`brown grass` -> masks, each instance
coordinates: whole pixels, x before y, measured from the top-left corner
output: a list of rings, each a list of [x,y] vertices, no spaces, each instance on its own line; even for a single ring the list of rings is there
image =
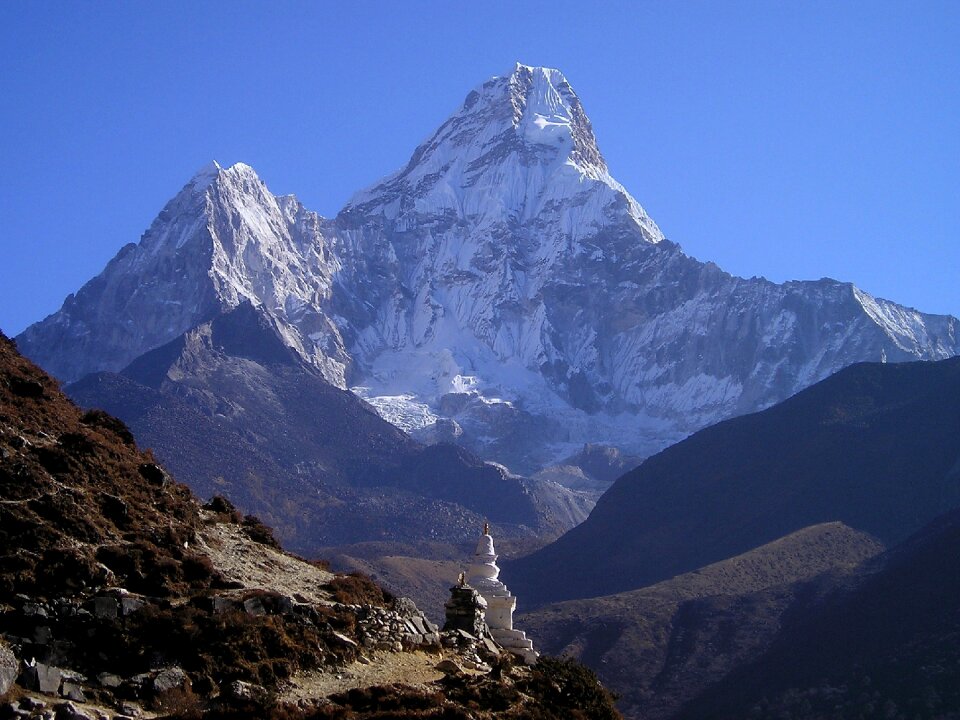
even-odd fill
[[[14,590],[45,598],[87,590],[109,582],[164,594],[208,587],[213,579],[183,547],[194,540],[199,524],[199,508],[186,487],[162,477],[162,482],[150,482],[141,469],[156,464],[150,453],[137,450],[128,429],[121,422],[98,410],[82,413],[60,391],[58,383],[16,353],[14,343],[0,335],[0,498],[11,502],[0,503],[0,602],[7,601]],[[39,388],[39,394],[19,395],[15,388]],[[99,562],[107,565],[117,577],[109,580]],[[125,553],[135,556],[132,561],[120,560]]]

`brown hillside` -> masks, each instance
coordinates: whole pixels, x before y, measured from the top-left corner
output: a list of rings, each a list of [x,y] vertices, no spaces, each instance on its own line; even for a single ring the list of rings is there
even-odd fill
[[[960,574],[956,571],[960,552],[960,511],[953,511],[936,519],[907,541],[884,554],[851,590],[829,594],[822,602],[801,602],[784,620],[783,628],[769,650],[691,702],[677,717],[695,720],[746,717],[806,720],[884,717],[899,720],[939,720],[960,718]]]
[[[882,545],[874,539],[835,522],[804,529],[749,552],[640,590],[547,606],[522,616],[518,621],[535,636],[547,652],[572,656],[597,669],[603,681],[622,696],[621,706],[628,717],[652,719],[668,717],[685,702],[737,668],[755,659],[770,645],[779,630],[783,614],[789,610],[804,582],[824,572],[845,573],[883,550]]]
[[[172,480],[156,463],[151,454],[138,451],[125,425],[100,411],[82,412],[61,394],[58,383],[19,355],[11,341],[0,335],[0,548],[0,603],[9,603],[17,591],[45,599],[57,594],[83,592],[97,587],[122,585],[133,591],[163,596],[207,588],[215,581],[202,557],[190,549],[201,523],[199,508],[188,489]]]

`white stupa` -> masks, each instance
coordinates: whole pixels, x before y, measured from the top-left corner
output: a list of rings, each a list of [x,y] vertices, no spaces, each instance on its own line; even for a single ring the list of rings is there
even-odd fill
[[[495,553],[493,539],[489,533],[489,525],[485,524],[483,534],[479,540],[474,557],[466,578],[467,584],[476,589],[486,602],[485,620],[495,641],[503,648],[521,657],[528,664],[534,663],[539,655],[533,648],[533,644],[522,631],[513,629],[513,613],[516,607],[516,599],[498,578],[500,570],[496,563],[497,557]]]

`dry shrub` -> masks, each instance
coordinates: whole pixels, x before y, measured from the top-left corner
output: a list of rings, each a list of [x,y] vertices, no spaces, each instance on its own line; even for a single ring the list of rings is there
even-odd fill
[[[253,541],[280,551],[282,551],[282,547],[278,540],[274,536],[272,528],[262,523],[258,517],[251,515],[246,515],[242,522],[242,527],[245,534]]]
[[[529,683],[525,691],[538,698],[545,710],[542,715],[530,715],[531,720],[561,717],[573,720],[623,720],[615,705],[616,697],[602,685],[594,672],[575,660],[543,657],[533,669]]]
[[[197,696],[189,682],[186,687],[176,688],[167,691],[154,697],[152,704],[153,708],[159,711],[163,711],[182,718],[194,717],[198,718],[202,717],[203,705],[201,698]]]
[[[253,616],[239,610],[213,614],[195,604],[165,608],[152,604],[127,618],[124,649],[115,651],[114,657],[137,657],[143,647],[149,647],[152,653],[184,668],[198,689],[211,680],[219,684],[236,680],[255,683],[270,688],[300,669],[309,669],[333,661],[344,663],[354,659],[355,649],[331,642],[326,625],[347,635],[350,631],[344,618],[332,612],[318,617],[317,622],[310,624],[279,614]],[[266,606],[273,606],[270,593],[250,593],[247,597],[260,597]]]
[[[202,507],[206,510],[214,514],[214,522],[240,525],[243,519],[242,515],[228,499],[219,495],[215,495]]]
[[[215,578],[217,574],[214,565],[208,556],[194,553],[189,553],[184,558],[182,564],[184,578],[192,584],[202,583],[208,583]]]
[[[60,435],[58,439],[58,444],[68,451],[85,454],[89,454],[96,451],[96,443],[84,432],[67,432]]]
[[[60,594],[73,593],[98,584],[105,579],[103,571],[92,559],[78,550],[71,548],[52,548],[43,552],[34,569],[36,587],[32,588],[38,595],[51,597]]]
[[[79,421],[83,424],[87,426],[112,433],[115,436],[124,444],[131,447],[135,447],[135,440],[133,434],[123,422],[100,409],[92,409],[83,414]]]
[[[433,709],[442,706],[445,698],[442,693],[417,691],[405,686],[395,685],[353,688],[346,692],[330,696],[331,700],[356,712],[377,712],[379,717],[389,717],[389,715],[380,715],[385,711],[396,711],[401,710],[413,717],[415,712]]]
[[[336,601],[344,604],[363,605],[371,605],[385,607],[393,601],[393,596],[379,586],[371,579],[360,571],[356,571],[345,575],[337,575],[324,586],[330,591]]]

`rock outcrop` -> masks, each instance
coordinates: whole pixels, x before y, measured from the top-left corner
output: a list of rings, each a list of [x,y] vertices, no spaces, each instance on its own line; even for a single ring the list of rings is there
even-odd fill
[[[5,640],[0,639],[0,696],[5,695],[11,687],[19,675],[20,663]]]

